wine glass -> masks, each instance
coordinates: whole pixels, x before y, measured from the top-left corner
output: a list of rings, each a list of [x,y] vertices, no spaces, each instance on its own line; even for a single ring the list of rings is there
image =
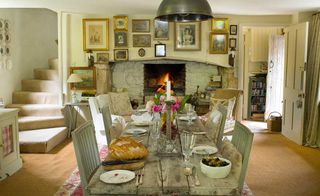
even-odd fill
[[[194,105],[193,107],[190,103],[190,105],[188,105],[187,109],[187,113],[188,125],[191,125],[192,123],[192,118],[194,114]]]
[[[196,136],[195,134],[188,132],[182,132],[180,135],[181,142],[182,152],[184,156],[184,164],[186,167],[190,167],[193,165],[190,162],[190,156],[192,155],[192,151],[195,144]]]

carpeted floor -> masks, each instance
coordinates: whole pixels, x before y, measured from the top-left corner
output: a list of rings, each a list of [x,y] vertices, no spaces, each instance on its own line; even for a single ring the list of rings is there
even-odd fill
[[[258,126],[253,128],[255,133],[253,146],[250,159],[246,181],[249,187],[255,196],[270,196],[274,195],[281,196],[301,196],[299,195],[307,196],[320,195],[320,150],[299,146],[277,133],[270,134],[265,131],[258,130]],[[75,155],[74,155],[72,142],[69,140],[63,143],[50,154],[22,154],[23,162],[23,168],[12,176],[0,182],[0,195],[3,196],[46,195],[50,196],[55,193],[76,167]]]

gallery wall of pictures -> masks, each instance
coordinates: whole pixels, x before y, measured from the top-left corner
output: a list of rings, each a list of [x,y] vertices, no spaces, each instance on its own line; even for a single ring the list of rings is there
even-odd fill
[[[210,21],[210,27],[203,22],[179,22],[171,23],[149,19],[138,18],[130,19],[124,15],[112,16],[112,21],[109,25],[109,18],[87,18],[83,19],[83,51],[92,50],[96,54],[95,62],[100,63],[107,63],[110,61],[126,61],[132,59],[151,57],[167,57],[167,49],[175,54],[186,54],[192,51],[203,53],[207,53],[206,58],[210,58],[210,55],[218,55],[229,54],[230,51],[236,50],[237,44],[237,25],[229,24],[229,18],[215,18]],[[159,50],[159,45],[161,45],[162,53],[166,55],[157,55]],[[204,36],[203,31],[208,32],[208,36]],[[110,43],[109,36],[112,39]],[[132,57],[129,58],[131,52]],[[133,50],[136,53],[132,54]]]

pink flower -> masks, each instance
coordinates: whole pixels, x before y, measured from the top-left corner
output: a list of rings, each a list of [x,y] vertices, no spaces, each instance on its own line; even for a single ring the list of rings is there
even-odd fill
[[[176,101],[172,107],[172,111],[174,112],[178,110],[180,106],[180,102],[178,101]]]
[[[152,107],[152,111],[155,112],[161,112],[163,108],[163,106],[161,105],[153,105]]]
[[[166,96],[162,95],[161,95],[159,99],[161,104],[164,103]]]

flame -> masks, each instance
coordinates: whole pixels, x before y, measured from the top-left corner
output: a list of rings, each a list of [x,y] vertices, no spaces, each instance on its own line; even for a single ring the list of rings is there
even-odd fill
[[[169,73],[165,73],[165,74],[161,76],[159,80],[158,85],[161,85],[157,90],[156,92],[158,93],[161,92],[165,92],[167,91],[163,88],[166,86],[166,82],[170,80],[170,76]],[[173,90],[172,89],[170,93],[173,94]]]

